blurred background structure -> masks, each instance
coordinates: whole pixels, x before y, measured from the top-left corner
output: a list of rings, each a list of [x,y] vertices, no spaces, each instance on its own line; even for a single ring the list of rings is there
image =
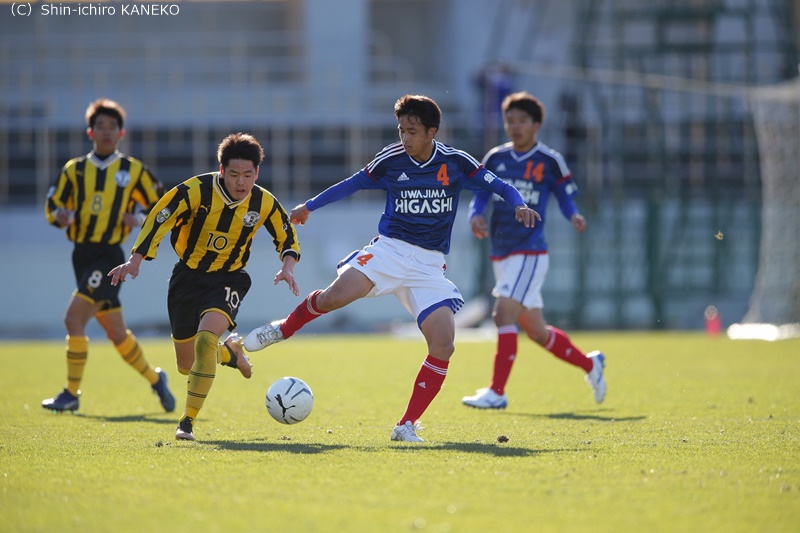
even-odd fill
[[[437,138],[481,157],[488,148],[505,140],[498,104],[509,91],[527,90],[542,98],[548,114],[539,139],[563,153],[582,192],[577,202],[589,222],[588,234],[578,237],[555,211],[547,228],[552,257],[545,293],[545,313],[551,323],[570,329],[690,329],[703,327],[703,309],[714,304],[726,325],[739,320],[800,322],[800,259],[798,255],[800,146],[789,142],[775,195],[787,201],[767,224],[777,241],[765,252],[762,223],[765,150],[759,148],[754,107],[760,88],[797,78],[800,44],[800,2],[793,0],[274,0],[164,3],[174,16],[124,15],[121,2],[82,4],[115,7],[116,15],[43,15],[43,3],[33,3],[31,16],[13,16],[10,4],[0,3],[0,219],[0,289],[5,304],[0,312],[0,334],[38,335],[61,330],[61,316],[73,283],[67,242],[41,215],[47,188],[67,160],[90,150],[82,115],[88,103],[101,95],[117,100],[129,110],[122,150],[146,162],[168,186],[215,168],[216,144],[230,131],[250,131],[268,151],[260,180],[289,208],[358,170],[382,147],[396,139],[393,102],[404,93],[426,93],[442,105],[445,120]],[[382,195],[361,193],[338,205],[325,208],[300,233],[304,259],[297,268],[304,293],[330,281],[337,260],[375,235]],[[298,302],[270,283],[278,264],[265,239],[248,267],[257,282],[239,318],[244,327],[283,315]],[[166,325],[165,292],[172,257],[161,257],[122,296],[131,326],[161,328]],[[492,284],[483,246],[470,237],[465,219],[455,232],[448,273],[469,299],[481,302]],[[327,325],[350,330],[377,329],[407,317],[399,304],[390,300],[348,307]],[[771,257],[781,280],[766,293],[755,291],[759,258]],[[797,112],[797,98],[789,87],[785,118]],[[800,121],[788,127],[772,144],[798,132]],[[775,294],[784,300],[776,317],[769,310]],[[777,279],[762,268],[762,279]]]

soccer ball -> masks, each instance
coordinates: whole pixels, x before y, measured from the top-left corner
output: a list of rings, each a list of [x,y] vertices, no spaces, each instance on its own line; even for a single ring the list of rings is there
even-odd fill
[[[267,391],[265,404],[270,415],[278,422],[291,425],[302,421],[308,417],[313,407],[313,393],[307,384],[301,379],[294,377],[284,377],[274,382]]]

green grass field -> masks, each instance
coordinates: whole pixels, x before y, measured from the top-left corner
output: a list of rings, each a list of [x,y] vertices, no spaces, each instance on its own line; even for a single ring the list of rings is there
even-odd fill
[[[92,340],[79,415],[55,415],[40,408],[41,400],[59,391],[65,380],[64,342],[7,342],[0,345],[5,370],[0,398],[0,531],[315,531],[430,531],[434,532],[579,531],[797,531],[800,526],[800,340],[775,342],[735,341],[696,334],[574,334],[573,341],[587,350],[600,348],[607,354],[608,397],[597,407],[580,371],[561,362],[524,339],[507,391],[511,403],[506,411],[486,412],[463,407],[459,399],[488,383],[494,342],[459,342],[444,388],[423,418],[425,444],[390,443],[390,429],[402,413],[425,350],[422,340],[400,340],[385,336],[299,337],[253,355],[255,375],[247,382],[235,370],[222,367],[195,428],[198,443],[173,441],[178,413],[164,414],[146,382],[124,364],[106,339]],[[305,422],[283,427],[268,416],[263,401],[270,382],[287,374],[305,379],[315,392],[315,410]],[[160,339],[140,339],[150,361],[167,369],[181,411],[185,395],[185,378],[176,373],[170,342]]]

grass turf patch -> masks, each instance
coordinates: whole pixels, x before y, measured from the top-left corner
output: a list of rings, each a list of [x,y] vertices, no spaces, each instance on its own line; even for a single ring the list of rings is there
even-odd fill
[[[78,415],[54,415],[38,405],[63,387],[66,367],[63,342],[0,343],[0,356],[6,367],[0,424],[0,531],[170,530],[175,531],[411,531],[676,531],[796,531],[800,513],[800,341],[733,341],[696,334],[574,334],[573,341],[585,350],[602,349],[607,356],[608,397],[598,407],[579,369],[565,365],[521,336],[519,353],[507,390],[510,405],[503,411],[482,411],[461,406],[461,397],[489,383],[494,342],[459,342],[444,387],[423,418],[425,444],[390,443],[391,428],[403,412],[426,348],[421,340],[400,340],[386,336],[298,337],[252,355],[254,377],[244,381],[236,370],[222,367],[195,426],[196,443],[174,441],[174,432],[185,397],[185,378],[177,373],[169,340],[139,339],[149,361],[166,369],[179,406],[175,413],[164,413],[146,381],[126,366],[106,339],[92,340]],[[264,395],[272,381],[287,374],[303,378],[315,392],[315,409],[307,420],[291,427],[278,424],[265,412]]]

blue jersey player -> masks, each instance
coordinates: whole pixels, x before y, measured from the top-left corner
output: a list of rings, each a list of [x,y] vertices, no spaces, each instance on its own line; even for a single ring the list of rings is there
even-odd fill
[[[510,94],[502,103],[504,126],[510,141],[489,151],[482,162],[486,168],[519,190],[528,205],[541,214],[541,222],[531,229],[508,223],[515,215],[504,202],[496,201],[488,191],[477,191],[470,205],[469,216],[472,231],[478,239],[491,236],[491,257],[496,280],[492,293],[496,298],[493,315],[498,337],[491,385],[462,400],[468,406],[486,409],[507,407],[505,389],[517,352],[518,324],[529,337],[561,360],[583,369],[597,403],[603,402],[606,391],[606,383],[603,374],[605,356],[598,350],[584,355],[563,331],[545,323],[541,290],[549,265],[544,229],[547,204],[551,196],[555,197],[562,213],[580,234],[588,226],[573,201],[577,189],[562,155],[536,139],[544,119],[544,107],[538,99],[526,92]],[[483,214],[489,203],[492,207],[490,231]]]
[[[311,320],[361,298],[394,294],[414,317],[427,342],[428,354],[417,375],[407,409],[393,430],[391,438],[397,441],[422,442],[416,433],[419,419],[437,394],[446,376],[449,360],[454,351],[454,314],[463,304],[462,296],[454,284],[445,277],[445,255],[448,251],[460,193],[462,189],[483,190],[503,198],[514,214],[511,223],[526,228],[532,228],[539,215],[527,205],[517,190],[496,177],[471,156],[435,140],[441,119],[441,111],[433,100],[425,96],[405,95],[396,102],[394,109],[401,141],[387,146],[363,169],[292,210],[290,218],[293,223],[305,224],[311,212],[363,189],[381,189],[386,191],[386,206],[379,223],[379,236],[364,248],[349,255],[338,265],[338,276],[326,289],[313,292],[287,317],[255,329],[246,337],[244,345],[248,351],[259,350],[290,337]]]

